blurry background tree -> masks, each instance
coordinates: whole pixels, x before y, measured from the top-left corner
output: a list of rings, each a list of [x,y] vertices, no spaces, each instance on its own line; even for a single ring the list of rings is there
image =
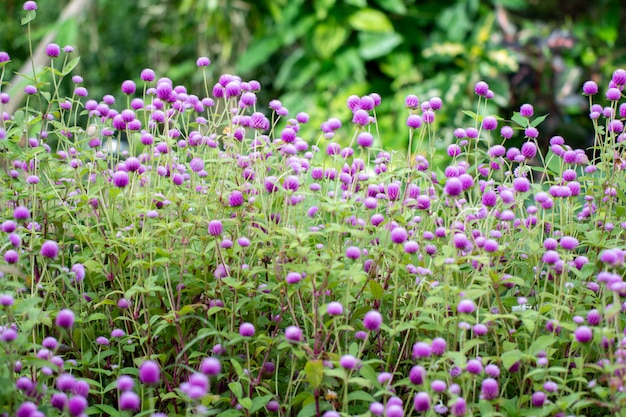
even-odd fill
[[[53,41],[63,46],[72,44],[82,59],[75,73],[83,75],[90,98],[99,99],[106,93],[117,93],[124,79],[138,80],[140,71],[147,67],[200,95],[203,90],[201,73],[195,67],[196,56],[210,56],[213,76],[226,72],[261,81],[264,88],[260,95],[260,104],[278,97],[292,112],[309,111],[316,126],[330,116],[350,117],[344,102],[350,94],[380,93],[384,101],[377,111],[384,147],[404,150],[407,138],[402,127],[406,114],[402,108],[406,94],[416,94],[423,100],[440,95],[445,106],[438,114],[438,123],[445,122],[443,146],[452,140],[452,127],[466,127],[472,122],[459,111],[474,108],[473,84],[480,79],[487,81],[496,95],[490,112],[508,116],[524,102],[534,103],[537,114],[552,113],[551,122],[541,128],[543,138],[558,132],[583,147],[587,133],[578,126],[587,126],[585,102],[580,95],[581,82],[611,73],[616,66],[624,65],[626,36],[622,30],[626,13],[619,0],[582,1],[534,0],[216,0],[140,0],[125,2],[114,0],[81,0],[81,12],[66,16],[71,0],[39,0],[38,18],[33,23],[34,43],[54,31]],[[0,15],[0,50],[7,50],[14,61],[9,68],[17,72],[28,55],[28,42],[21,24],[22,0],[4,0]],[[15,83],[2,89],[17,94],[24,86]]]

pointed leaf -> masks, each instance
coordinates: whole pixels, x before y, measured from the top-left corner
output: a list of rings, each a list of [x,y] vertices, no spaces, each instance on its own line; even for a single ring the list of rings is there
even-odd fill
[[[368,8],[357,11],[348,18],[348,21],[351,27],[356,30],[366,32],[388,32],[393,30],[393,26],[385,14],[380,11]]]
[[[321,384],[324,372],[324,368],[322,360],[311,360],[306,363],[305,368],[305,373],[308,383],[314,388],[318,388]]]

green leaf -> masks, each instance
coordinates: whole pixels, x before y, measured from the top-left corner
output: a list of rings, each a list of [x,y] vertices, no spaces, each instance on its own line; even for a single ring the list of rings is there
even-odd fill
[[[242,73],[246,73],[253,70],[262,64],[268,61],[271,56],[282,46],[282,40],[280,36],[273,36],[266,38],[262,38],[258,41],[252,43],[249,47],[240,57],[237,63],[237,72]]]
[[[238,400],[241,400],[243,394],[243,390],[241,385],[239,382],[235,381],[230,383],[229,382],[228,386],[230,390],[235,396]]]
[[[375,300],[379,300],[383,298],[384,291],[383,287],[377,282],[373,280],[370,280],[369,285],[372,296]]]
[[[305,373],[308,383],[314,388],[318,388],[321,384],[324,372],[324,368],[322,360],[311,360],[306,363],[305,368]]]
[[[364,391],[358,390],[360,391],[353,391],[349,393],[348,397],[348,401],[362,401],[368,403],[374,402],[375,398],[370,394]]]
[[[514,112],[514,114],[511,119],[514,122],[520,126],[525,128],[529,126],[529,122],[528,119],[523,116],[518,112]]]
[[[537,126],[545,120],[549,115],[550,114],[545,114],[547,115],[540,116],[536,118],[531,122],[530,126],[535,127]]]
[[[68,75],[78,64],[80,60],[80,57],[76,57],[67,63],[63,69],[62,74],[64,76]]]
[[[323,58],[330,58],[338,48],[342,46],[349,34],[349,31],[344,27],[340,25],[327,23],[321,23],[316,26],[313,33],[312,42],[313,47],[318,54]]]
[[[371,33],[361,32],[359,35],[359,40],[360,44],[359,53],[363,59],[370,60],[384,56],[390,53],[395,48],[403,42],[402,36],[395,32]]]
[[[393,13],[404,15],[407,11],[404,1],[400,0],[376,0],[376,2],[381,8]]]
[[[351,15],[348,20],[349,25],[354,29],[358,31],[369,32],[389,32],[393,30],[393,26],[385,14],[380,11],[369,8],[366,8],[358,11]]]
[[[97,404],[87,408],[86,413],[87,415],[91,415],[98,414],[102,415],[102,411],[105,415],[113,417],[121,415],[119,411],[113,407],[109,405],[103,404]]]
[[[29,23],[35,19],[36,17],[36,11],[34,10],[30,11],[27,11],[25,17],[21,19],[21,25],[25,25]]]
[[[272,395],[264,395],[266,396],[256,397],[252,400],[252,404],[248,411],[252,414],[256,412],[262,408],[270,401],[271,401],[274,396]]]
[[[518,361],[522,359],[523,355],[521,351],[520,351],[516,349],[514,350],[508,351],[503,353],[501,357],[502,363],[503,366],[505,370],[507,370],[514,364]]]

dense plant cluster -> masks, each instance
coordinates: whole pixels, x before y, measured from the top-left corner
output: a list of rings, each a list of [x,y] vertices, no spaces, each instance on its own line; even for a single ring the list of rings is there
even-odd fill
[[[592,80],[583,86],[595,132],[595,146],[587,152],[571,148],[561,136],[550,137],[550,151],[543,156],[537,145],[545,116],[535,116],[532,104],[525,104],[507,120],[484,111],[494,94],[485,81],[474,84],[477,106],[450,137],[439,134],[436,119],[444,103],[438,98],[405,98],[407,154],[373,147],[380,139],[375,112],[382,99],[377,93],[346,98],[352,121],[330,118],[319,127],[309,125],[306,112],[291,116],[278,99],[266,106],[256,102],[260,84],[226,73],[213,82],[207,78],[208,57],[195,62],[207,81],[198,95],[147,68],[140,72],[141,84],[126,80],[118,93],[92,98],[81,75],[71,75],[78,61],[70,47],[49,44],[50,66],[30,77],[25,107],[2,117],[0,147],[3,151],[0,288],[0,413],[22,417],[102,415],[343,416],[623,415],[626,348],[624,310],[624,179],[621,143],[624,137],[626,71],[617,69],[604,91]],[[436,141],[447,144],[446,169],[434,168]],[[37,3],[28,0],[23,23],[29,26],[36,15]],[[75,85],[72,96],[59,96],[59,84],[70,80]],[[1,52],[2,76],[11,59]],[[524,142],[519,148],[507,145],[512,138]],[[5,105],[12,97],[2,94],[0,100]]]

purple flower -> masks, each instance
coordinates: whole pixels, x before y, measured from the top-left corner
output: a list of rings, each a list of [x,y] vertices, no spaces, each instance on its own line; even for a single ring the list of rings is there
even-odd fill
[[[143,69],[140,75],[140,77],[143,81],[147,82],[151,82],[154,81],[155,77],[155,74],[153,70],[149,68],[145,68],[147,69]]]
[[[367,148],[371,147],[373,143],[374,139],[372,135],[368,132],[361,132],[357,137],[357,144],[362,147]]]
[[[419,98],[415,95],[407,95],[405,99],[405,103],[406,107],[413,109],[418,109],[419,107]]]
[[[23,9],[26,11],[32,11],[37,10],[37,3],[34,1],[26,1],[23,6]]]
[[[475,84],[475,86],[474,90],[477,95],[485,97],[488,93],[489,89],[489,85],[485,82],[484,81],[480,81]]]
[[[418,342],[413,345],[412,352],[414,358],[422,358],[429,357],[431,354],[431,346],[428,344],[424,342]]]
[[[459,397],[452,405],[450,410],[453,416],[457,417],[461,417],[465,415],[467,411],[467,406],[465,398]]]
[[[117,379],[116,383],[117,385],[117,389],[121,391],[129,391],[133,389],[134,385],[134,381],[130,376],[126,375],[122,375]]]
[[[135,393],[131,391],[124,391],[119,398],[119,405],[121,410],[138,410],[140,406],[140,400],[139,396]]]
[[[347,258],[352,259],[358,259],[361,255],[361,249],[355,246],[351,246],[347,248],[345,253]]]
[[[148,385],[153,385],[157,384],[160,380],[160,367],[156,361],[150,360],[145,360],[139,368],[139,379],[143,384]]]
[[[488,400],[493,400],[499,397],[499,386],[497,381],[493,378],[487,378],[482,381],[481,388],[481,395],[483,399]]]
[[[218,236],[222,234],[223,232],[223,226],[221,221],[219,220],[211,220],[209,223],[208,227],[208,231],[209,235],[214,236]]]
[[[245,322],[240,325],[239,332],[239,334],[244,337],[250,337],[254,336],[255,332],[255,328],[253,324],[246,322]]]
[[[382,316],[377,310],[372,310],[365,314],[363,320],[363,324],[366,329],[370,331],[378,331],[382,323]]]
[[[26,85],[28,86],[24,87],[24,93],[28,95],[32,95],[37,93],[37,89],[36,87],[31,85]]]
[[[229,201],[229,206],[233,207],[237,207],[241,206],[244,202],[244,198],[242,193],[240,191],[236,190],[230,194],[228,199]]]
[[[207,57],[199,57],[196,62],[196,65],[199,67],[205,67],[210,65],[210,59]]]
[[[615,88],[609,88],[606,93],[606,98],[610,101],[616,101],[620,99],[621,97],[621,92],[619,89]]]
[[[458,196],[462,193],[463,189],[463,185],[461,181],[457,178],[456,177],[452,177],[447,180],[445,185],[444,188],[444,192],[450,196],[454,197]]]
[[[327,312],[329,315],[334,316],[343,314],[343,307],[341,303],[337,302],[330,302],[327,306]]]
[[[429,410],[431,405],[430,401],[430,397],[428,393],[426,392],[419,392],[415,395],[414,400],[414,408],[416,412],[425,412]]]
[[[4,257],[5,261],[9,264],[14,264],[18,262],[19,258],[19,253],[14,250],[7,250],[4,255]]]
[[[593,81],[586,81],[583,85],[583,94],[588,95],[594,95],[598,93],[599,89],[598,90],[598,85]]]
[[[285,336],[287,340],[294,342],[300,342],[302,339],[302,329],[296,326],[290,326],[285,329]]]
[[[424,367],[419,365],[417,365],[412,367],[409,374],[409,378],[412,383],[416,385],[420,385],[423,384],[426,377],[426,371]]]
[[[575,330],[574,335],[576,340],[580,343],[589,343],[593,338],[593,333],[592,329],[586,326],[580,326]]]
[[[88,404],[87,400],[83,396],[77,395],[70,398],[68,402],[68,409],[71,415],[76,417],[81,415],[85,410],[87,408]]]
[[[626,70],[620,68],[620,69],[615,70],[612,76],[612,81],[615,85],[620,86],[624,86],[626,83]]]
[[[519,177],[514,179],[513,183],[513,187],[515,191],[522,193],[522,192],[526,192],[530,190],[530,183],[528,179],[523,177]]]
[[[531,400],[533,407],[542,407],[544,404],[546,400],[546,395],[543,391],[538,391],[534,393],[533,392]]]
[[[468,314],[472,314],[476,309],[476,304],[471,300],[467,299],[463,299],[458,303],[457,310],[460,313]]]
[[[404,243],[407,240],[408,236],[407,230],[401,227],[395,227],[391,232],[390,236],[393,243],[400,244]]]
[[[67,309],[62,309],[64,310],[59,311],[55,320],[55,324],[59,327],[66,328],[68,329],[72,327],[74,323],[74,314],[71,310]]]
[[[57,57],[60,55],[60,50],[61,50],[59,45],[55,43],[51,43],[46,46],[46,54],[50,57],[52,58]]]
[[[440,356],[444,354],[447,348],[447,343],[445,339],[439,337],[432,340],[431,345],[431,351],[433,355]]]
[[[486,116],[483,120],[482,124],[482,128],[485,130],[495,130],[497,127],[497,120],[495,117],[491,116]]]
[[[214,376],[218,375],[221,371],[221,365],[220,361],[216,358],[212,357],[207,357],[201,362],[200,367],[200,372],[208,376]]]
[[[407,117],[406,124],[409,127],[413,129],[417,129],[421,127],[422,123],[422,117],[416,114],[412,114]]]
[[[469,360],[466,366],[466,371],[472,374],[478,375],[483,372],[483,367],[481,362],[479,360],[475,359],[470,359],[472,360]]]
[[[127,186],[129,182],[129,176],[127,172],[123,171],[116,171],[113,175],[112,181],[114,186],[118,187],[119,188],[123,188]]]
[[[339,363],[342,368],[349,370],[354,369],[356,366],[358,361],[357,360],[354,356],[350,355],[345,355],[340,358],[340,362]]]

